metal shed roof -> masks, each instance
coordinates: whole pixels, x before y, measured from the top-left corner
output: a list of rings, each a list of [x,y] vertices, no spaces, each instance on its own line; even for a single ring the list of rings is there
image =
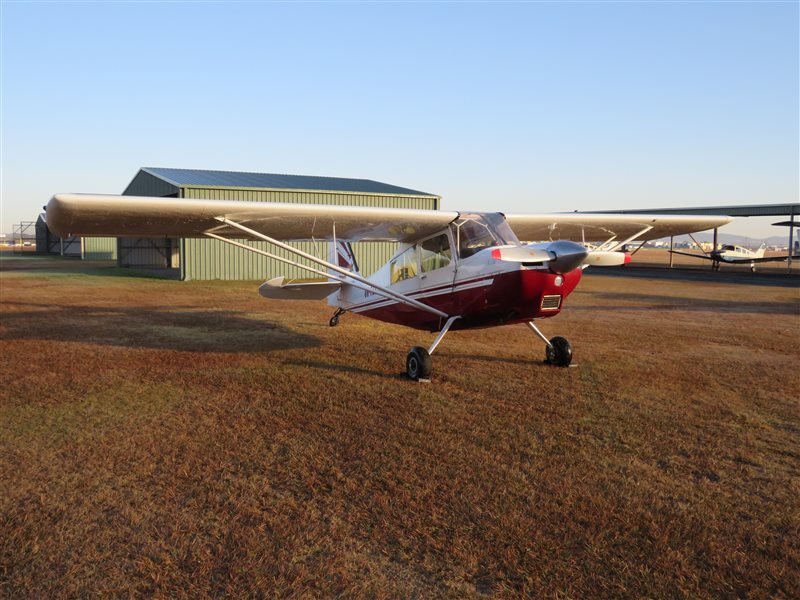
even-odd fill
[[[243,172],[147,167],[140,169],[177,187],[195,186],[310,190],[355,192],[376,194],[409,195],[436,197],[436,195],[371,180],[363,179]]]

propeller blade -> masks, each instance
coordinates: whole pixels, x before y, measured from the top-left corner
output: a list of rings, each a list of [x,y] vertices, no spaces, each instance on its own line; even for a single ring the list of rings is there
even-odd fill
[[[513,246],[515,247],[494,248],[491,253],[493,259],[510,262],[529,263],[540,263],[552,260],[555,256],[543,248],[537,248],[529,246]]]
[[[565,273],[581,266],[588,253],[583,245],[565,240],[557,240],[557,241],[521,246],[494,248],[491,253],[492,257],[497,260],[522,263],[546,263],[553,273]]]
[[[617,266],[626,264],[631,261],[631,255],[625,252],[607,251],[597,251],[593,252],[590,252],[583,261],[582,266]]]

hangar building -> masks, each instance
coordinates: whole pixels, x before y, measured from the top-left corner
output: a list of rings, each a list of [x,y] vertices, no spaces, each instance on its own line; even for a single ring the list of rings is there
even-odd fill
[[[439,210],[440,196],[370,180],[342,178],[146,167],[141,168],[122,195],[292,203],[346,205]],[[303,270],[212,239],[121,238],[115,243],[118,266],[165,270],[183,280],[199,279],[248,280],[261,279],[282,275],[288,278],[307,278],[312,275]],[[360,243],[353,246],[362,274],[370,274],[388,261],[397,246],[392,243]],[[327,258],[327,242],[297,242],[292,245],[321,258]],[[245,242],[277,255],[289,257],[287,252],[270,246],[264,242]]]
[[[36,245],[36,254],[52,254],[64,256],[70,256],[81,257],[83,249],[81,238],[76,236],[69,236],[63,239],[50,231],[47,225],[46,218],[46,213],[41,213],[35,225]]]
[[[51,231],[47,225],[46,213],[41,213],[35,225],[36,239],[36,253],[45,254],[78,257],[87,260],[113,260],[117,258],[116,251],[117,242],[116,238],[105,238],[70,236],[63,239]]]

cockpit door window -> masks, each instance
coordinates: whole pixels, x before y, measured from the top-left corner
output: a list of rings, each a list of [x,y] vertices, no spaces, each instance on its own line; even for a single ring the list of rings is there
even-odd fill
[[[446,233],[423,241],[420,244],[421,272],[425,273],[448,266],[452,261],[452,253],[448,236]]]
[[[416,277],[417,273],[417,255],[416,246],[412,246],[392,260],[390,267],[391,284]]]

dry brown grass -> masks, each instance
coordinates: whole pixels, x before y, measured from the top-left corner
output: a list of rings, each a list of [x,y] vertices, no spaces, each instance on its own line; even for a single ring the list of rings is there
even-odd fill
[[[68,261],[25,259],[3,262],[0,418],[0,596],[55,597],[99,595],[323,597],[800,597],[800,374],[800,299],[797,288],[586,277],[562,315],[542,325],[547,333],[567,335],[575,345],[577,368],[557,369],[541,365],[542,345],[523,326],[449,334],[435,356],[433,384],[415,384],[399,377],[408,347],[430,341],[430,335],[347,315],[335,330],[326,326],[330,311],[323,303],[272,303],[257,296],[254,283],[181,282],[125,277]]]

